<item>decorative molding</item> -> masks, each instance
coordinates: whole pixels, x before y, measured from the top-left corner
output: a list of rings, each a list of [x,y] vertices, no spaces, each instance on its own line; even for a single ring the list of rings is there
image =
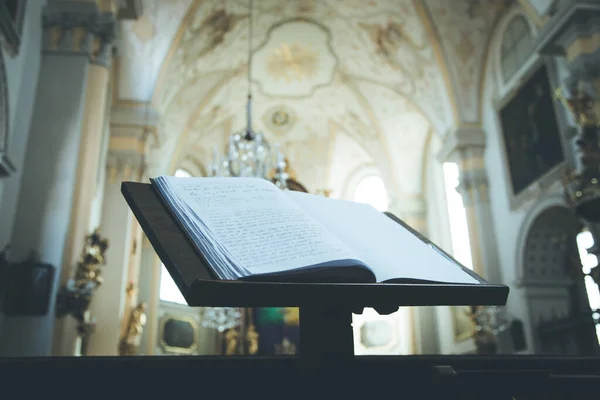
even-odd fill
[[[542,54],[555,55],[565,55],[565,49],[560,42],[562,38],[571,36],[568,31],[570,27],[581,23],[585,23],[592,15],[600,13],[600,3],[596,0],[572,0],[564,6],[547,22],[539,33],[538,38],[534,45],[534,51]]]
[[[116,21],[113,13],[107,12],[100,12],[96,3],[72,1],[52,2],[43,9],[43,26],[44,30],[43,47],[44,52],[51,52],[67,54],[87,54],[92,63],[102,65],[106,67],[110,65],[116,34]]]
[[[109,144],[109,150],[106,161],[107,175],[110,182],[114,182],[118,179],[128,180],[129,179],[138,180],[142,179],[147,169],[147,157],[152,147],[156,147],[153,132],[157,131],[150,126],[133,124],[125,125],[119,125],[111,124],[111,134]]]
[[[453,129],[447,133],[443,141],[443,143],[437,155],[438,161],[443,162],[449,161],[459,153],[461,157],[468,155],[464,151],[471,151],[477,149],[481,149],[475,151],[484,151],[486,144],[486,134],[482,127],[478,124],[464,124]]]

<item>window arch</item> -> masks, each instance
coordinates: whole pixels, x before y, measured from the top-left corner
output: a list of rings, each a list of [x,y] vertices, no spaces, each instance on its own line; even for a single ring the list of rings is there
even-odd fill
[[[176,169],[174,176],[179,177],[193,177],[193,175],[188,171],[184,169],[178,169],[177,171]]]
[[[353,201],[372,205],[376,209],[383,212],[388,210],[389,204],[388,192],[382,177],[375,175],[371,175],[361,178],[354,188],[352,199]]]
[[[530,25],[526,18],[522,15],[517,15],[509,22],[503,34],[500,52],[500,56],[502,77],[505,82],[509,81],[517,72],[521,66],[525,63],[531,54],[533,39],[533,33]]]

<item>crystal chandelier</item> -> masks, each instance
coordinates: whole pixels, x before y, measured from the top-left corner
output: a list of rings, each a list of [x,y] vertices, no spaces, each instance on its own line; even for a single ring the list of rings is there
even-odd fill
[[[274,150],[265,139],[262,133],[254,132],[252,125],[251,62],[252,58],[252,0],[249,0],[248,51],[247,84],[248,88],[248,93],[246,109],[246,127],[243,131],[230,135],[226,153],[223,157],[219,157],[219,150],[217,146],[213,149],[213,158],[211,166],[211,176],[216,177],[256,177],[271,180],[281,189],[287,190],[287,182],[289,178],[287,171],[285,158],[276,144]],[[226,330],[238,327],[241,323],[243,312],[242,308],[222,307],[206,307],[203,312],[202,325],[222,332]]]
[[[254,131],[252,125],[252,94],[251,75],[253,18],[252,17],[252,0],[249,1],[248,48],[247,84],[248,92],[246,111],[246,127],[243,131],[230,135],[226,154],[220,159],[218,147],[214,147],[211,168],[211,176],[250,177],[257,177],[271,180],[282,189],[287,189],[287,181],[289,177],[286,171],[286,161],[278,146],[273,149],[265,139],[263,134]]]

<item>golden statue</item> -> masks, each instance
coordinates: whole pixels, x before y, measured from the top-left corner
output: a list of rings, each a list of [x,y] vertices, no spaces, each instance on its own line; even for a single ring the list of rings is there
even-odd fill
[[[225,335],[226,348],[225,351],[226,355],[233,355],[237,353],[238,349],[238,344],[239,334],[236,329],[232,328],[230,329],[229,329]]]
[[[277,355],[295,355],[296,353],[296,347],[288,338],[284,337],[281,343],[275,345],[275,351]]]
[[[246,337],[248,352],[249,355],[254,355],[258,352],[259,346],[258,341],[259,335],[253,323],[248,328],[247,332],[246,333]]]
[[[143,328],[146,322],[146,303],[143,302],[138,304],[133,310],[130,317],[125,334],[121,339],[119,346],[119,355],[137,355],[143,331]]]
[[[106,264],[105,259],[105,253],[108,247],[108,240],[101,237],[97,228],[94,232],[86,237],[83,250],[78,262],[74,278],[76,286],[80,288],[91,285],[95,287],[101,285],[103,281],[102,277],[100,275],[101,272],[100,267]]]
[[[101,237],[97,228],[93,233],[85,237],[84,247],[82,253],[77,262],[73,278],[68,280],[61,288],[57,296],[57,304],[56,311],[59,318],[69,314],[74,317],[78,323],[77,328],[77,334],[81,337],[82,341],[80,353],[85,355],[88,337],[93,333],[95,326],[93,319],[89,314],[88,309],[94,293],[97,288],[102,284],[103,280],[101,276],[101,267],[106,264],[105,253],[108,247],[108,240]]]

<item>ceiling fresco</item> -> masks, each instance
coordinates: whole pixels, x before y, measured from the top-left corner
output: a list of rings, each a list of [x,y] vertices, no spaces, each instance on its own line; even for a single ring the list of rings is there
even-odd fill
[[[473,6],[471,0],[300,0],[294,1],[260,0],[253,3],[252,80],[254,125],[272,143],[279,143],[293,165],[315,188],[328,185],[326,168],[332,167],[330,151],[342,151],[333,132],[343,131],[346,138],[361,148],[381,171],[398,196],[419,192],[424,148],[430,134],[441,136],[460,120],[477,121],[481,71],[491,30],[500,9]],[[156,169],[174,168],[172,162],[193,152],[206,166],[214,145],[223,146],[229,134],[245,127],[245,106],[247,91],[248,33],[249,13],[247,0],[144,0],[145,14],[139,21],[123,22],[121,40],[123,44],[118,61],[117,101],[146,102],[150,100],[163,117],[160,125],[161,147],[154,150]]]

